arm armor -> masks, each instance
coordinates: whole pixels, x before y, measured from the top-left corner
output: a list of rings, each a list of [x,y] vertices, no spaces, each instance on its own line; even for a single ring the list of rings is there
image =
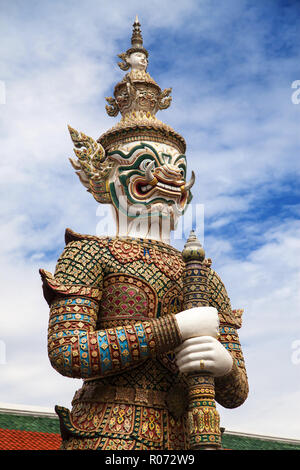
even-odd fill
[[[174,315],[167,315],[158,319],[152,319],[106,329],[96,330],[96,325],[102,292],[103,278],[103,270],[101,266],[101,250],[96,240],[78,240],[69,242],[57,263],[55,275],[43,270],[39,270],[43,281],[44,295],[50,307],[50,314],[48,334],[48,353],[51,364],[60,373],[65,376],[79,378],[102,377],[119,373],[128,368],[138,365],[143,361],[174,349],[182,342]]]

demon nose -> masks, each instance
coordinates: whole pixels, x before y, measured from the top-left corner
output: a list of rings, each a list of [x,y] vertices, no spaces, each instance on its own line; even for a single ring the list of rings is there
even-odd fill
[[[157,169],[157,174],[161,173],[161,174],[164,178],[174,182],[183,179],[183,176],[180,168],[170,164],[165,164],[165,165],[158,168]]]

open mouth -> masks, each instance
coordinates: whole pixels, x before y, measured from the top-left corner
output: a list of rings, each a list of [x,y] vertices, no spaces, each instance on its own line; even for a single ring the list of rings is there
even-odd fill
[[[155,184],[150,184],[144,180],[138,180],[133,185],[134,193],[139,197],[145,199],[152,195],[155,191],[159,191],[162,195],[180,198],[179,201],[180,205],[184,205],[185,201],[186,201],[188,192],[183,189],[184,185],[179,185],[163,183],[160,181],[156,181]]]
[[[152,190],[156,188],[164,191],[178,193],[176,194],[181,194],[181,188],[178,186],[157,182],[155,186],[150,184],[137,183],[136,185],[136,189],[137,191],[140,195],[144,195],[148,193]]]

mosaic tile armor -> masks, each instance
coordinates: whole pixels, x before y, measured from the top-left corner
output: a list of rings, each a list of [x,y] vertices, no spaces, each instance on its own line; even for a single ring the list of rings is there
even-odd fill
[[[143,239],[101,238],[76,234],[68,229],[66,235],[67,245],[58,261],[54,277],[46,271],[41,270],[44,286],[44,294],[51,308],[48,343],[50,363],[62,375],[84,379],[82,388],[74,395],[72,411],[57,407],[61,422],[64,449],[186,449],[185,423],[186,417],[186,381],[184,376],[178,373],[172,352],[181,342],[174,314],[182,309],[182,279],[183,261],[180,252],[164,243]],[[216,378],[216,399],[223,407],[237,407],[246,399],[248,389],[243,357],[237,333],[240,323],[240,311],[232,311],[229,299],[222,281],[207,263],[207,271],[209,290],[209,304],[217,308],[220,316],[220,340],[234,358],[233,372],[224,377]]]

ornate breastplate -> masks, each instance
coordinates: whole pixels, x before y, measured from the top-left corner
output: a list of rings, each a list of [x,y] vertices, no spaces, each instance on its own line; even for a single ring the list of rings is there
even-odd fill
[[[124,322],[140,321],[180,311],[182,304],[181,284],[182,264],[180,253],[167,245],[149,240],[125,239],[119,238],[108,242],[106,253],[104,257],[104,268],[103,295],[100,303],[99,320],[99,326],[103,327]]]

